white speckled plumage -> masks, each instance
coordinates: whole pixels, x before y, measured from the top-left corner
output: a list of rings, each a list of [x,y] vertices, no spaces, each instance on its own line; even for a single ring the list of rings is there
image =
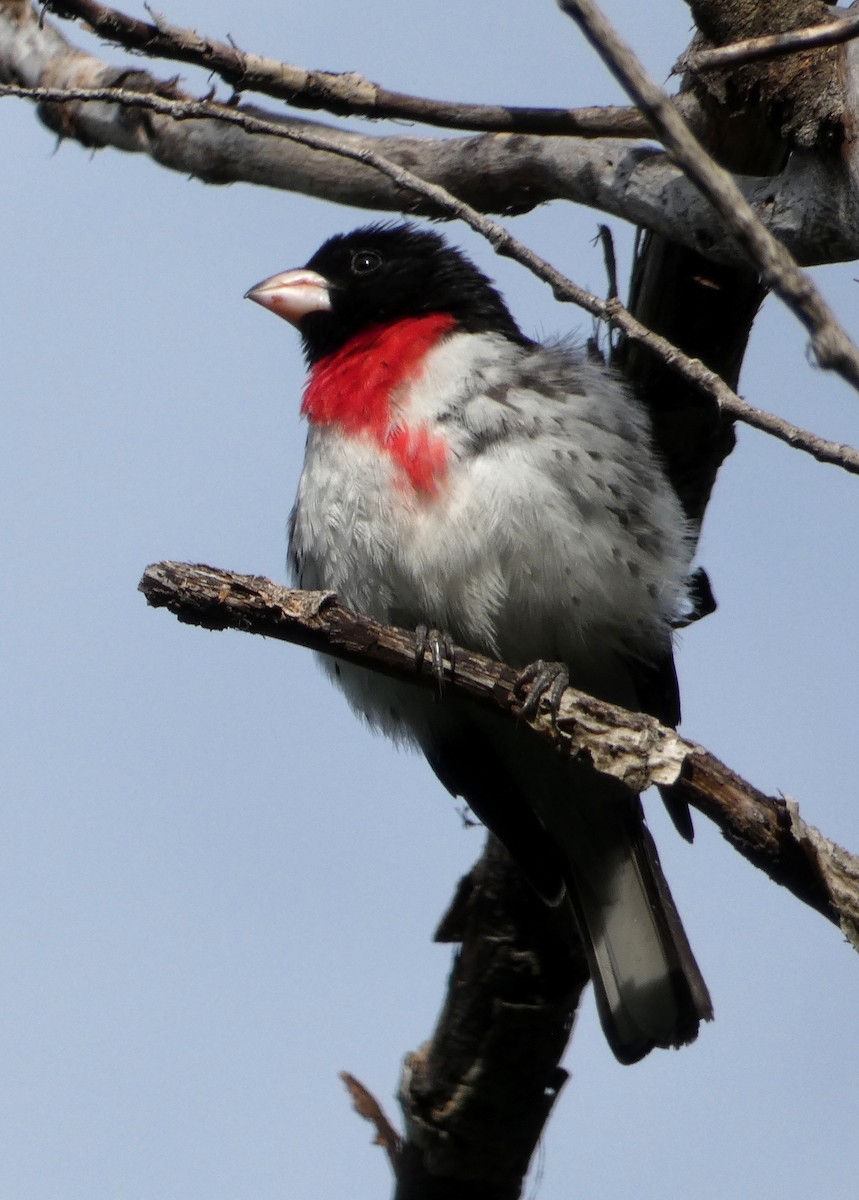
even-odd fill
[[[451,448],[451,463],[440,494],[427,494],[403,484],[397,462],[379,452],[374,442],[331,426],[311,427],[291,528],[291,561],[300,587],[332,587],[345,602],[382,620],[409,625],[426,622],[447,630],[458,642],[522,666],[538,657],[564,660],[575,679],[592,680],[614,656],[659,657],[670,643],[670,624],[684,610],[691,544],[682,510],[652,452],[647,417],[612,375],[560,346],[523,348],[495,335],[458,333],[430,352],[418,377],[399,390],[391,418],[410,427],[426,425],[445,439]],[[358,703],[364,714],[384,727],[385,721],[363,697]]]

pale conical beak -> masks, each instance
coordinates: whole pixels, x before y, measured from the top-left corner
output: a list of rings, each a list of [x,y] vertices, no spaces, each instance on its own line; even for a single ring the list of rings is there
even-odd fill
[[[331,307],[328,281],[317,273],[304,268],[285,271],[254,285],[244,296],[297,326],[303,317],[312,312],[330,311]]]

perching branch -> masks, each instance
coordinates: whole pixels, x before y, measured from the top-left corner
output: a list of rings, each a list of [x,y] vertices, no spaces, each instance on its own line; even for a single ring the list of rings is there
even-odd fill
[[[50,0],[44,6],[60,18],[79,18],[104,40],[149,57],[178,61],[201,68],[223,79],[237,93],[254,92],[287,102],[291,107],[326,111],[335,115],[406,120],[452,129],[584,137],[647,137],[652,133],[645,119],[635,107],[595,107],[577,110],[449,102],[419,97],[389,90],[354,72],[340,73],[306,69],[240,50],[235,44],[222,42],[175,25],[154,13],[151,25],[93,0]]]
[[[684,57],[682,65],[684,70],[700,72],[731,68],[812,50],[841,44],[859,36],[859,16],[842,16],[833,12],[831,21],[802,29],[778,34],[746,39],[725,46],[691,52]]]
[[[859,861],[802,821],[794,804],[759,792],[704,749],[646,715],[626,711],[568,687],[554,721],[544,704],[531,724],[535,732],[562,754],[587,758],[600,772],[617,777],[638,793],[655,784],[672,789],[716,823],[727,840],[753,864],[841,928],[859,951]],[[139,587],[152,607],[166,607],[184,622],[212,629],[234,628],[299,644],[425,687],[437,686],[431,662],[415,667],[413,632],[383,625],[340,605],[332,593],[287,590],[262,577],[245,576],[205,566],[166,562],[148,566]],[[521,696],[516,693],[517,669],[458,648],[454,675],[448,686],[477,703],[521,718]]]
[[[852,342],[807,274],[802,272],[788,251],[762,224],[729,174],[715,163],[669,100],[668,96],[648,75],[630,47],[619,36],[592,0],[557,0],[562,10],[574,19],[614,75],[649,119],[662,142],[690,179],[711,202],[769,288],[777,294],[808,330],[818,364],[834,371],[859,390],[859,348]]]

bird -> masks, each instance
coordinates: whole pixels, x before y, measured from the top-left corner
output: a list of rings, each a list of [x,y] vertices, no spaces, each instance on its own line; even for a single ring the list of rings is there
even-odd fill
[[[671,634],[688,613],[693,533],[656,452],[646,409],[612,370],[563,339],[542,343],[525,335],[492,280],[434,229],[408,222],[382,222],[329,238],[302,267],[275,274],[250,289],[245,296],[293,325],[300,336],[308,371],[300,410],[308,425],[305,458],[289,523],[289,564],[297,587],[335,591],[341,602],[378,620],[436,638],[501,659],[520,670],[539,692],[570,682],[596,697],[676,724],[680,714]],[[324,665],[358,714],[380,733],[421,750],[440,782],[496,834],[545,903],[571,911],[587,955],[600,1020],[611,1050],[621,1063],[636,1063],[654,1048],[687,1045],[713,1013],[710,996],[674,903],[637,795],[620,782],[547,746],[528,725],[469,704],[450,691],[440,694],[329,658]],[[668,808],[682,834],[692,838],[688,809],[674,798]]]

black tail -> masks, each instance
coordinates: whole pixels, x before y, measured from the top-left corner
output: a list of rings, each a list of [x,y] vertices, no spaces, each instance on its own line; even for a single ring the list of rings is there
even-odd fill
[[[633,823],[624,846],[616,848],[607,876],[611,884],[594,889],[573,870],[569,882],[569,895],[588,955],[600,1019],[610,1047],[619,1061],[629,1064],[639,1060],[655,1047],[678,1047],[696,1039],[700,1021],[712,1019],[713,1011],[709,993],[688,941],[660,865],[656,848],[642,820]]]
[[[442,730],[439,710],[432,738],[423,747],[430,763],[448,790],[463,797],[506,848],[547,904],[571,907],[588,956],[601,1023],[615,1056],[623,1063],[637,1062],[655,1047],[675,1047],[694,1041],[701,1021],[713,1018],[710,996],[680,921],[637,797],[618,781],[595,772],[588,764],[564,759],[538,742],[528,730],[499,726],[497,738],[485,736],[496,724],[484,715],[480,727],[450,707],[457,720]]]

